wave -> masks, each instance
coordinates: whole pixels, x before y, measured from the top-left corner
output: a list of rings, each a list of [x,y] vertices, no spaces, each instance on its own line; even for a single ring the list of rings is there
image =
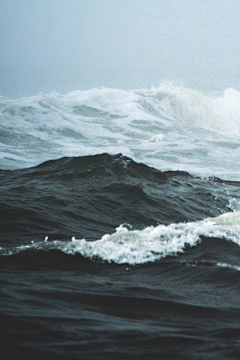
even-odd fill
[[[125,90],[104,88],[95,88],[90,90],[80,91],[73,91],[64,95],[54,92],[18,99],[11,99],[4,97],[0,97],[1,110],[1,114],[3,118],[3,124],[21,128],[24,125],[28,125],[29,130],[37,130],[38,125],[37,118],[41,116],[42,125],[47,131],[53,130],[53,124],[62,129],[65,121],[65,125],[76,125],[73,121],[69,121],[71,116],[75,116],[75,123],[78,123],[79,117],[90,118],[107,119],[116,122],[123,120],[125,125],[130,120],[135,120],[144,118],[149,119],[162,120],[162,125],[165,126],[164,119],[170,120],[178,124],[185,123],[191,126],[199,126],[214,131],[222,131],[225,135],[227,131],[231,136],[240,135],[240,127],[239,123],[240,109],[240,92],[231,88],[227,89],[222,93],[205,94],[199,91],[178,86],[168,83],[162,83],[159,87],[148,89]],[[69,130],[68,137],[81,138],[81,134],[73,132]],[[55,119],[49,119],[49,114],[55,114]],[[60,123],[55,122],[58,117]]]
[[[165,83],[156,88],[131,90],[109,89],[105,88],[71,92],[65,95],[54,93],[45,94],[14,100],[1,97],[0,102],[1,125],[0,130],[0,155],[2,169],[16,169],[36,165],[51,158],[57,158],[64,156],[92,155],[104,152],[115,154],[120,152],[136,160],[163,170],[183,170],[203,176],[214,175],[229,179],[239,179],[239,169],[238,165],[240,128],[239,123],[240,108],[239,104],[240,94],[237,90],[227,89],[221,94],[208,94]]]
[[[124,263],[133,265],[156,261],[171,255],[176,255],[184,251],[186,247],[195,246],[201,241],[201,237],[223,238],[238,244],[240,239],[239,224],[239,183],[227,181],[216,178],[200,178],[181,171],[171,171],[163,172],[133,160],[120,154],[116,155],[103,154],[92,156],[63,158],[46,162],[33,168],[11,171],[0,171],[1,239],[3,245],[1,255],[9,255],[28,250],[39,250],[44,251],[57,250],[74,255],[78,253],[87,258],[120,264]],[[45,235],[49,235],[49,241],[40,242]],[[18,245],[20,241],[24,242],[22,246]]]
[[[140,351],[154,358],[171,354],[190,354],[193,347],[196,354],[217,354],[216,359],[238,354],[238,346],[228,346],[230,338],[236,339],[239,332],[236,322],[239,300],[240,242],[239,92],[230,88],[221,95],[211,95],[163,83],[159,88],[136,90],[96,89],[62,95],[51,93],[18,100],[0,98],[0,266],[3,270],[1,282],[1,329],[9,328],[3,352],[16,358],[15,353],[19,351],[32,358],[50,353],[54,358],[69,357],[69,351],[76,357],[99,357],[99,349],[115,355],[119,345],[124,343],[124,352],[138,359]],[[96,345],[94,354],[87,344],[92,344],[93,337]],[[9,333],[12,340],[9,351]]]
[[[161,225],[148,227],[143,230],[130,230],[123,226],[118,227],[115,233],[104,235],[100,240],[94,241],[79,240],[74,238],[69,242],[63,241],[56,241],[48,242],[47,238],[42,242],[19,246],[13,249],[0,249],[1,256],[9,256],[28,251],[44,251],[59,250],[66,254],[71,255],[79,254],[91,260],[108,262],[110,263],[134,265],[157,261],[168,256],[175,256],[183,253],[186,247],[196,246],[201,241],[201,237],[223,239],[233,242],[240,246],[240,212],[228,213],[215,218],[210,218],[196,222],[165,225]],[[220,263],[218,265],[224,267],[228,266]]]
[[[46,234],[53,240],[60,239],[65,240],[74,236],[91,240],[99,239],[105,233],[112,233],[119,224],[130,223],[134,229],[142,229],[147,226],[161,224],[168,225],[172,223],[196,221],[208,217],[217,216],[232,209],[237,209],[239,201],[239,182],[228,182],[215,178],[200,178],[181,171],[171,171],[163,172],[133,160],[120,154],[116,155],[102,154],[93,156],[64,158],[46,162],[36,167],[12,171],[8,170],[0,171],[0,220],[1,230],[0,241],[4,241],[10,237],[10,241],[27,243],[30,239],[40,241]]]

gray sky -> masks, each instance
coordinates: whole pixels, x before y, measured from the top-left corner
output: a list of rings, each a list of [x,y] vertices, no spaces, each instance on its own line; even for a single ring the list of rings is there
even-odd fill
[[[31,95],[44,91],[56,90],[63,93],[72,90],[104,86],[122,88],[132,88],[156,86],[163,80],[177,81],[189,87],[204,90],[221,90],[228,87],[234,87],[240,91],[240,0],[0,0],[0,95],[13,97]]]

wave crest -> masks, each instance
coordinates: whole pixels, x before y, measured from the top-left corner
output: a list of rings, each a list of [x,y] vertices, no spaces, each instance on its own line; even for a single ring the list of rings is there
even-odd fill
[[[157,261],[168,256],[176,256],[185,251],[186,247],[191,247],[195,246],[201,241],[201,237],[214,238],[219,238],[234,242],[240,246],[240,212],[234,213],[227,213],[215,218],[209,218],[202,221],[176,224],[153,226],[147,227],[143,230],[130,230],[126,227],[122,225],[116,229],[116,232],[110,235],[106,233],[100,240],[94,241],[87,241],[84,239],[79,240],[74,238],[69,242],[63,241],[57,241],[47,242],[47,239],[43,242],[20,246],[10,250],[4,249],[0,250],[1,256],[9,256],[21,253],[27,251],[44,251],[59,250],[66,254],[71,255],[79,254],[86,258],[96,261],[101,261],[110,263],[136,265]]]
[[[57,93],[43,94],[26,98],[13,100],[0,97],[0,104],[1,125],[0,130],[0,153],[1,167],[7,169],[36,165],[50,158],[58,158],[64,156],[92,155],[104,152],[115,154],[120,152],[136,160],[163,170],[183,170],[200,175],[208,176],[209,174],[228,179],[239,179],[239,164],[240,108],[240,93],[233,89],[227,89],[221,94],[205,94],[199,91],[165,83],[156,88],[126,90],[101,88],[82,91],[74,91],[62,96]]]

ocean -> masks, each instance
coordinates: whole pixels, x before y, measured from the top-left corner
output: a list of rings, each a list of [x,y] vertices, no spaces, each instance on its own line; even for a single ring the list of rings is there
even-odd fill
[[[240,92],[232,88],[218,93],[205,93],[169,83],[162,83],[158,87],[146,89],[122,89],[96,88],[64,94],[53,92],[17,99],[0,97],[0,332],[0,355],[2,360],[79,359],[161,359],[165,360],[236,359],[240,358],[240,125]]]

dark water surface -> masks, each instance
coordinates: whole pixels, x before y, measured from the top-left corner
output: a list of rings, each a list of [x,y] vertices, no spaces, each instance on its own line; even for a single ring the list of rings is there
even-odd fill
[[[121,155],[101,155],[61,159],[47,162],[33,168],[12,171],[8,170],[0,171],[0,270],[0,317],[1,359],[191,359],[240,359],[240,247],[225,236],[200,236],[201,240],[193,246],[186,244],[183,252],[179,251],[176,242],[176,254],[167,253],[154,262],[131,265],[126,261],[120,264],[105,260],[97,253],[90,258],[80,251],[73,251],[68,255],[62,246],[70,247],[72,236],[94,243],[104,235],[113,233],[121,224],[138,235],[147,227],[192,222],[201,224],[201,220],[230,212],[229,200],[233,198],[239,200],[240,183],[220,180],[216,178],[203,179],[184,172],[173,171],[163,172],[139,163]],[[43,240],[48,235],[48,242]]]

